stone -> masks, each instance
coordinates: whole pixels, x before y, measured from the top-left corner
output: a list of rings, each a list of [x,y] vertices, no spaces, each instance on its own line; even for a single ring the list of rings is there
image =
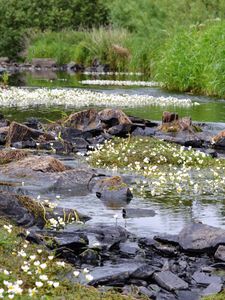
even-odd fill
[[[32,140],[39,140],[37,139],[41,137],[45,140],[54,140],[54,137],[51,135],[47,133],[27,127],[27,126],[16,122],[12,122],[9,127],[9,129],[8,133],[6,137],[6,145],[9,146],[14,143],[17,142]]]
[[[46,173],[49,172],[51,173],[60,172],[67,170],[63,163],[60,162],[60,161],[53,157],[49,156],[36,156],[32,155],[24,158],[17,161],[14,161],[5,166],[5,171],[8,172],[12,172],[14,171],[15,173],[19,172],[23,172],[30,171]]]
[[[117,208],[122,207],[131,201],[132,197],[133,197],[131,192],[128,187],[127,184],[125,184],[120,176],[113,176],[113,177],[102,179],[96,182],[93,191],[96,192],[96,195],[106,206],[111,207]]]
[[[148,209],[132,208],[123,208],[122,210],[122,214],[123,218],[138,218],[149,217],[153,217],[157,214],[156,213],[154,210]]]
[[[154,292],[143,286],[141,286],[138,291],[139,291],[139,294],[141,294],[150,298],[151,300],[151,297],[155,296]]]
[[[132,132],[133,126],[130,124],[121,124],[113,126],[107,130],[107,133],[114,136],[123,137],[127,137],[128,134]]]
[[[83,138],[77,137],[73,139],[73,140],[74,145],[75,143],[76,149],[81,150],[87,150],[87,149],[90,144]]]
[[[131,274],[131,277],[135,278],[148,280],[148,279],[152,277],[155,271],[155,269],[150,265],[146,264],[140,267]]]
[[[0,150],[0,164],[5,164],[9,163],[13,161],[17,161],[22,159],[28,156],[28,152],[24,150],[18,150],[10,149],[11,148],[7,149]]]
[[[212,283],[208,285],[206,289],[205,289],[201,292],[201,296],[205,296],[214,295],[220,292],[221,292],[221,291],[223,288],[223,284],[217,283]]]
[[[208,285],[213,283],[216,284],[221,284],[222,282],[222,281],[221,277],[214,275],[213,275],[210,273],[208,273],[196,271],[192,276],[196,283],[200,285]]]
[[[90,110],[86,110],[74,113],[75,114],[72,114],[63,121],[63,127],[69,127],[82,131],[92,130],[97,128],[101,127],[101,124],[98,113],[95,109],[88,109]]]
[[[189,291],[183,290],[185,291],[179,290],[177,292],[176,290],[177,299],[180,300],[200,300],[201,296],[199,295],[200,294],[194,291]]]
[[[24,196],[20,196],[15,194],[3,191],[0,191],[0,215],[1,217],[5,217],[13,221],[18,225],[28,227],[36,225],[42,227],[43,227],[45,223],[43,219],[43,208],[36,202],[32,199],[28,197]]]
[[[218,149],[225,148],[225,130],[222,130],[222,131],[217,134],[217,135],[212,138],[211,142],[214,148]]]
[[[104,125],[103,127],[106,129],[108,129],[114,126],[119,125],[131,125],[132,123],[128,116],[120,110],[116,109],[104,109],[98,113],[99,118]]]
[[[137,127],[132,133],[133,136],[154,136],[156,132],[156,128],[147,127],[145,128]]]
[[[104,285],[120,286],[124,286],[124,285],[132,273],[142,264],[139,263],[135,263],[131,262],[129,263],[125,263],[106,266],[100,267],[95,268],[90,274],[93,276],[93,280],[91,280],[88,284],[93,286]]]
[[[26,122],[24,122],[24,126],[25,125],[30,128],[37,130],[41,130],[42,128],[42,126],[40,122],[37,118],[31,117],[32,118],[27,118]]]
[[[86,235],[82,233],[75,233],[63,231],[64,232],[59,233],[55,233],[53,234],[54,238],[54,242],[56,243],[55,248],[63,248],[63,247],[79,252],[80,250],[82,248],[87,247],[88,243],[88,239]]]
[[[163,111],[162,119],[162,123],[170,123],[174,121],[178,120],[178,114],[173,112],[173,113],[166,111],[164,113]]]
[[[215,258],[217,259],[225,262],[225,247],[224,245],[220,245],[217,249],[214,255]]]
[[[169,291],[181,290],[188,289],[188,283],[183,280],[176,275],[169,271],[163,271],[154,274],[154,278],[158,285],[165,289]]]
[[[200,223],[191,223],[183,228],[179,234],[178,236],[178,240],[179,244],[183,250],[193,252],[212,252],[218,245],[223,244],[225,243],[225,230],[211,226]]]
[[[95,265],[99,265],[100,263],[101,258],[99,254],[96,250],[90,249],[86,249],[86,250],[82,252],[79,256],[82,262],[86,264]]]
[[[127,242],[120,243],[119,248],[120,253],[127,256],[135,256],[140,250],[140,249],[137,243],[136,242],[132,242],[126,241]]]

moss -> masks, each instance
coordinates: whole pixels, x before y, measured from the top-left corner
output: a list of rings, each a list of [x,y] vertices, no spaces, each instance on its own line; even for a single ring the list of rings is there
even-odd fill
[[[74,269],[67,263],[63,268],[57,265],[58,259],[56,258],[50,261],[48,260],[49,252],[43,246],[34,244],[26,243],[22,237],[21,233],[26,234],[22,228],[13,225],[11,234],[2,226],[7,225],[12,225],[5,219],[1,218],[0,221],[0,286],[3,286],[3,281],[6,280],[10,282],[14,282],[19,279],[23,281],[21,287],[23,291],[21,295],[15,295],[14,299],[19,300],[27,300],[31,298],[28,294],[28,288],[35,288],[35,282],[40,281],[39,274],[46,274],[50,280],[59,282],[59,287],[55,288],[51,287],[44,283],[43,288],[37,289],[38,293],[32,297],[32,299],[37,300],[41,299],[46,300],[61,300],[65,299],[70,300],[100,300],[98,299],[107,300],[132,300],[132,297],[123,296],[114,291],[103,293],[92,287],[86,287],[68,280],[68,275],[71,274]],[[36,255],[36,260],[40,261],[40,263],[46,263],[47,267],[43,270],[34,266],[30,261],[30,255]],[[31,277],[27,272],[22,272],[21,267],[25,261],[29,262],[32,275]],[[18,255],[22,249],[26,253],[26,257],[22,257]],[[10,272],[7,276],[2,270],[6,270]],[[8,299],[6,295],[3,299]],[[34,271],[39,270],[37,274]],[[37,252],[41,249],[41,253]]]
[[[40,218],[44,220],[45,218],[46,211],[44,206],[39,202],[35,201],[29,197],[28,196],[20,195],[16,195],[16,196],[18,200],[27,210],[33,214],[36,220]]]
[[[216,294],[214,295],[201,298],[203,300],[224,300],[225,298],[225,289],[224,291],[218,294]]]

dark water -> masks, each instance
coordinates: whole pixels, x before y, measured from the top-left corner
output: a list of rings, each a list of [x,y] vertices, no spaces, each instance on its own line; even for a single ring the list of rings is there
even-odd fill
[[[184,225],[194,219],[198,219],[207,224],[221,227],[225,229],[225,194],[223,198],[213,195],[210,199],[198,198],[185,200],[180,203],[176,201],[177,195],[175,195],[161,199],[154,197],[147,199],[134,198],[128,206],[132,208],[154,209],[157,213],[155,217],[129,219],[125,222],[121,214],[121,209],[114,210],[105,206],[94,194],[81,195],[78,190],[77,195],[61,194],[61,204],[66,207],[72,207],[92,217],[91,223],[97,223],[101,222],[109,224],[117,224],[128,227],[127,229],[139,235],[151,236],[157,233],[178,233]],[[191,116],[193,120],[201,122],[216,122],[225,123],[225,101],[216,99],[198,96],[193,96],[185,94],[172,94],[164,90],[156,88],[132,88],[110,87],[106,88],[102,87],[90,87],[106,93],[114,93],[141,94],[157,96],[174,96],[180,98],[191,98],[194,102],[198,102],[200,105],[188,108],[164,107],[151,106],[147,107],[127,108],[123,109],[127,114],[153,120],[160,120],[163,111],[168,110],[176,111],[181,116]],[[59,73],[52,73],[48,74],[40,73],[35,74],[27,73],[16,75],[10,79],[10,84],[29,87],[47,87],[51,88],[56,87],[82,87],[78,80],[89,79],[147,80],[141,76],[130,76],[128,77],[124,75],[107,77],[102,75],[98,76],[94,76]],[[66,109],[63,107],[36,107],[23,110],[14,108],[4,108],[3,111],[6,116],[12,120],[23,121],[28,117],[37,117],[46,122],[53,121],[62,117],[65,112],[68,114],[77,110],[73,109]],[[53,193],[42,193],[41,187],[35,194],[41,194],[41,199],[52,199],[54,202],[57,196]],[[76,158],[68,160],[66,158],[60,157],[67,163],[75,167],[81,165],[80,159]],[[225,126],[224,124],[212,124],[212,130],[222,130]],[[117,221],[113,218],[115,214],[119,215]]]

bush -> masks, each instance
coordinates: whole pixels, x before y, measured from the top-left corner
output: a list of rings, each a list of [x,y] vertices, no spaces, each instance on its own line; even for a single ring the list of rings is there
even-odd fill
[[[5,55],[13,58],[16,55],[23,49],[24,45],[24,39],[23,39],[30,29],[40,30],[42,31],[46,30],[59,31],[65,29],[77,29],[81,27],[86,28],[97,27],[102,24],[104,25],[108,24],[108,12],[102,0],[38,0],[40,1],[32,0],[12,0],[6,1],[0,0],[0,32],[2,40],[0,43],[0,55]]]

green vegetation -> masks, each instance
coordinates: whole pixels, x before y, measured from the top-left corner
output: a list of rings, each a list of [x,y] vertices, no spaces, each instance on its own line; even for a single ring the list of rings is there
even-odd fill
[[[203,297],[202,300],[224,300],[225,298],[225,292],[224,292],[214,295],[206,297]]]
[[[12,225],[7,220],[1,219],[0,222],[0,296],[6,299],[12,299],[11,295],[15,295],[13,299],[19,300],[34,299],[34,300],[41,299],[59,299],[65,299],[65,295],[68,300],[72,299],[83,300],[96,300],[100,299],[105,300],[131,300],[131,297],[127,297],[111,292],[105,293],[101,293],[94,288],[81,286],[77,283],[71,283],[76,281],[76,278],[72,279],[74,270],[71,266],[57,259],[43,247],[35,244],[31,244],[23,239],[20,235],[26,235],[26,232],[21,228]],[[71,278],[71,280],[65,279],[67,278]]]

